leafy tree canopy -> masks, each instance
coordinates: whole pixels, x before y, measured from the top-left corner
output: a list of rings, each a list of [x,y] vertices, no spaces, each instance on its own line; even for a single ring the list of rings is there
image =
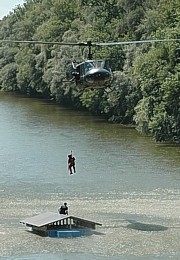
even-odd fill
[[[87,57],[87,49],[83,47],[60,46],[54,45],[40,45],[9,43],[0,43],[0,88],[5,91],[17,91],[26,95],[50,98],[61,104],[73,107],[77,109],[87,109],[93,113],[101,114],[110,121],[125,124],[136,124],[138,130],[152,135],[156,141],[168,141],[180,143],[180,41],[166,43],[143,44],[135,46],[113,46],[93,49],[95,58],[101,58],[108,59],[114,72],[114,76],[111,87],[99,90],[88,90],[79,93],[78,89],[75,85],[64,82],[69,71],[69,65],[72,60],[81,61]],[[19,5],[7,16],[0,21],[0,39],[56,41],[75,42],[90,40],[94,42],[108,42],[134,40],[180,38],[180,9],[179,0],[87,0],[25,0],[23,5]]]

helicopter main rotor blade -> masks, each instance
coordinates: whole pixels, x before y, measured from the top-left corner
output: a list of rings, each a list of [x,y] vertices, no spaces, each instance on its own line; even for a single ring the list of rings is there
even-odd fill
[[[92,43],[92,45],[101,46],[107,46],[122,45],[138,44],[148,43],[163,42],[169,42],[180,41],[180,39],[150,39],[152,40],[147,40],[131,41],[127,41],[117,42],[101,43]]]
[[[148,40],[130,41],[115,42],[99,43],[94,43],[90,41],[84,42],[76,42],[78,43],[70,42],[57,42],[45,41],[27,40],[20,40],[0,39],[0,42],[3,43],[22,43],[33,44],[56,45],[61,45],[78,46],[85,46],[89,47],[94,46],[109,46],[122,45],[139,44],[147,43],[164,42],[171,42],[180,41],[180,39],[152,39]]]
[[[1,40],[0,38],[0,42],[3,43],[18,43],[22,44],[20,43],[35,44],[42,44],[47,45],[45,44],[50,45],[50,44],[53,45],[61,45],[78,46],[92,46],[92,45],[91,41],[83,42],[56,42],[46,41],[30,40],[17,40],[3,39]]]
[[[57,42],[43,41],[27,40],[0,40],[0,42],[5,43],[21,43],[36,44],[45,44],[49,45],[47,44],[51,45],[49,44],[54,45],[73,45],[71,46],[76,45],[74,46],[83,45],[88,45],[84,43],[78,43],[62,42]]]

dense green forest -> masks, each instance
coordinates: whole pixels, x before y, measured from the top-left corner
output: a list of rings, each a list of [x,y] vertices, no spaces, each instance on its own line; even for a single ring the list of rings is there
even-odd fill
[[[164,141],[180,143],[180,41],[122,46],[113,46],[93,49],[94,59],[105,58],[109,60],[114,76],[111,88],[98,89],[79,91],[76,85],[63,82],[72,60],[81,61],[87,58],[87,48],[75,46],[40,45],[9,43],[0,43],[0,87],[2,91],[13,91],[33,97],[39,97],[53,99],[59,104],[72,107],[76,109],[86,109],[95,114],[100,114],[109,121],[124,124],[132,124],[137,126],[138,131],[152,135],[155,140],[160,142]],[[159,39],[180,39],[180,0],[59,0],[25,0],[23,5],[19,5],[8,15],[0,21],[0,39],[53,41],[66,42],[78,42],[91,40],[93,42],[112,42],[132,40]]]

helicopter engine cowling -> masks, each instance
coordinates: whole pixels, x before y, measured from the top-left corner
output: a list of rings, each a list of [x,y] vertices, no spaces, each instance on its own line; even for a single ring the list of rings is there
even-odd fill
[[[84,76],[84,79],[88,84],[97,85],[103,86],[110,82],[111,78],[111,72],[105,69],[101,68],[94,68],[90,69]]]

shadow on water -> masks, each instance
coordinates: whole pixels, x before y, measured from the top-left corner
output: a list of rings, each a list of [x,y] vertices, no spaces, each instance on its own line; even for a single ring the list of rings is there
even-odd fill
[[[169,228],[161,225],[151,224],[147,224],[139,222],[137,222],[133,220],[128,220],[129,223],[131,223],[127,225],[126,228],[131,229],[142,231],[148,231],[146,232],[157,231],[155,232],[160,231],[164,231],[168,229]]]

